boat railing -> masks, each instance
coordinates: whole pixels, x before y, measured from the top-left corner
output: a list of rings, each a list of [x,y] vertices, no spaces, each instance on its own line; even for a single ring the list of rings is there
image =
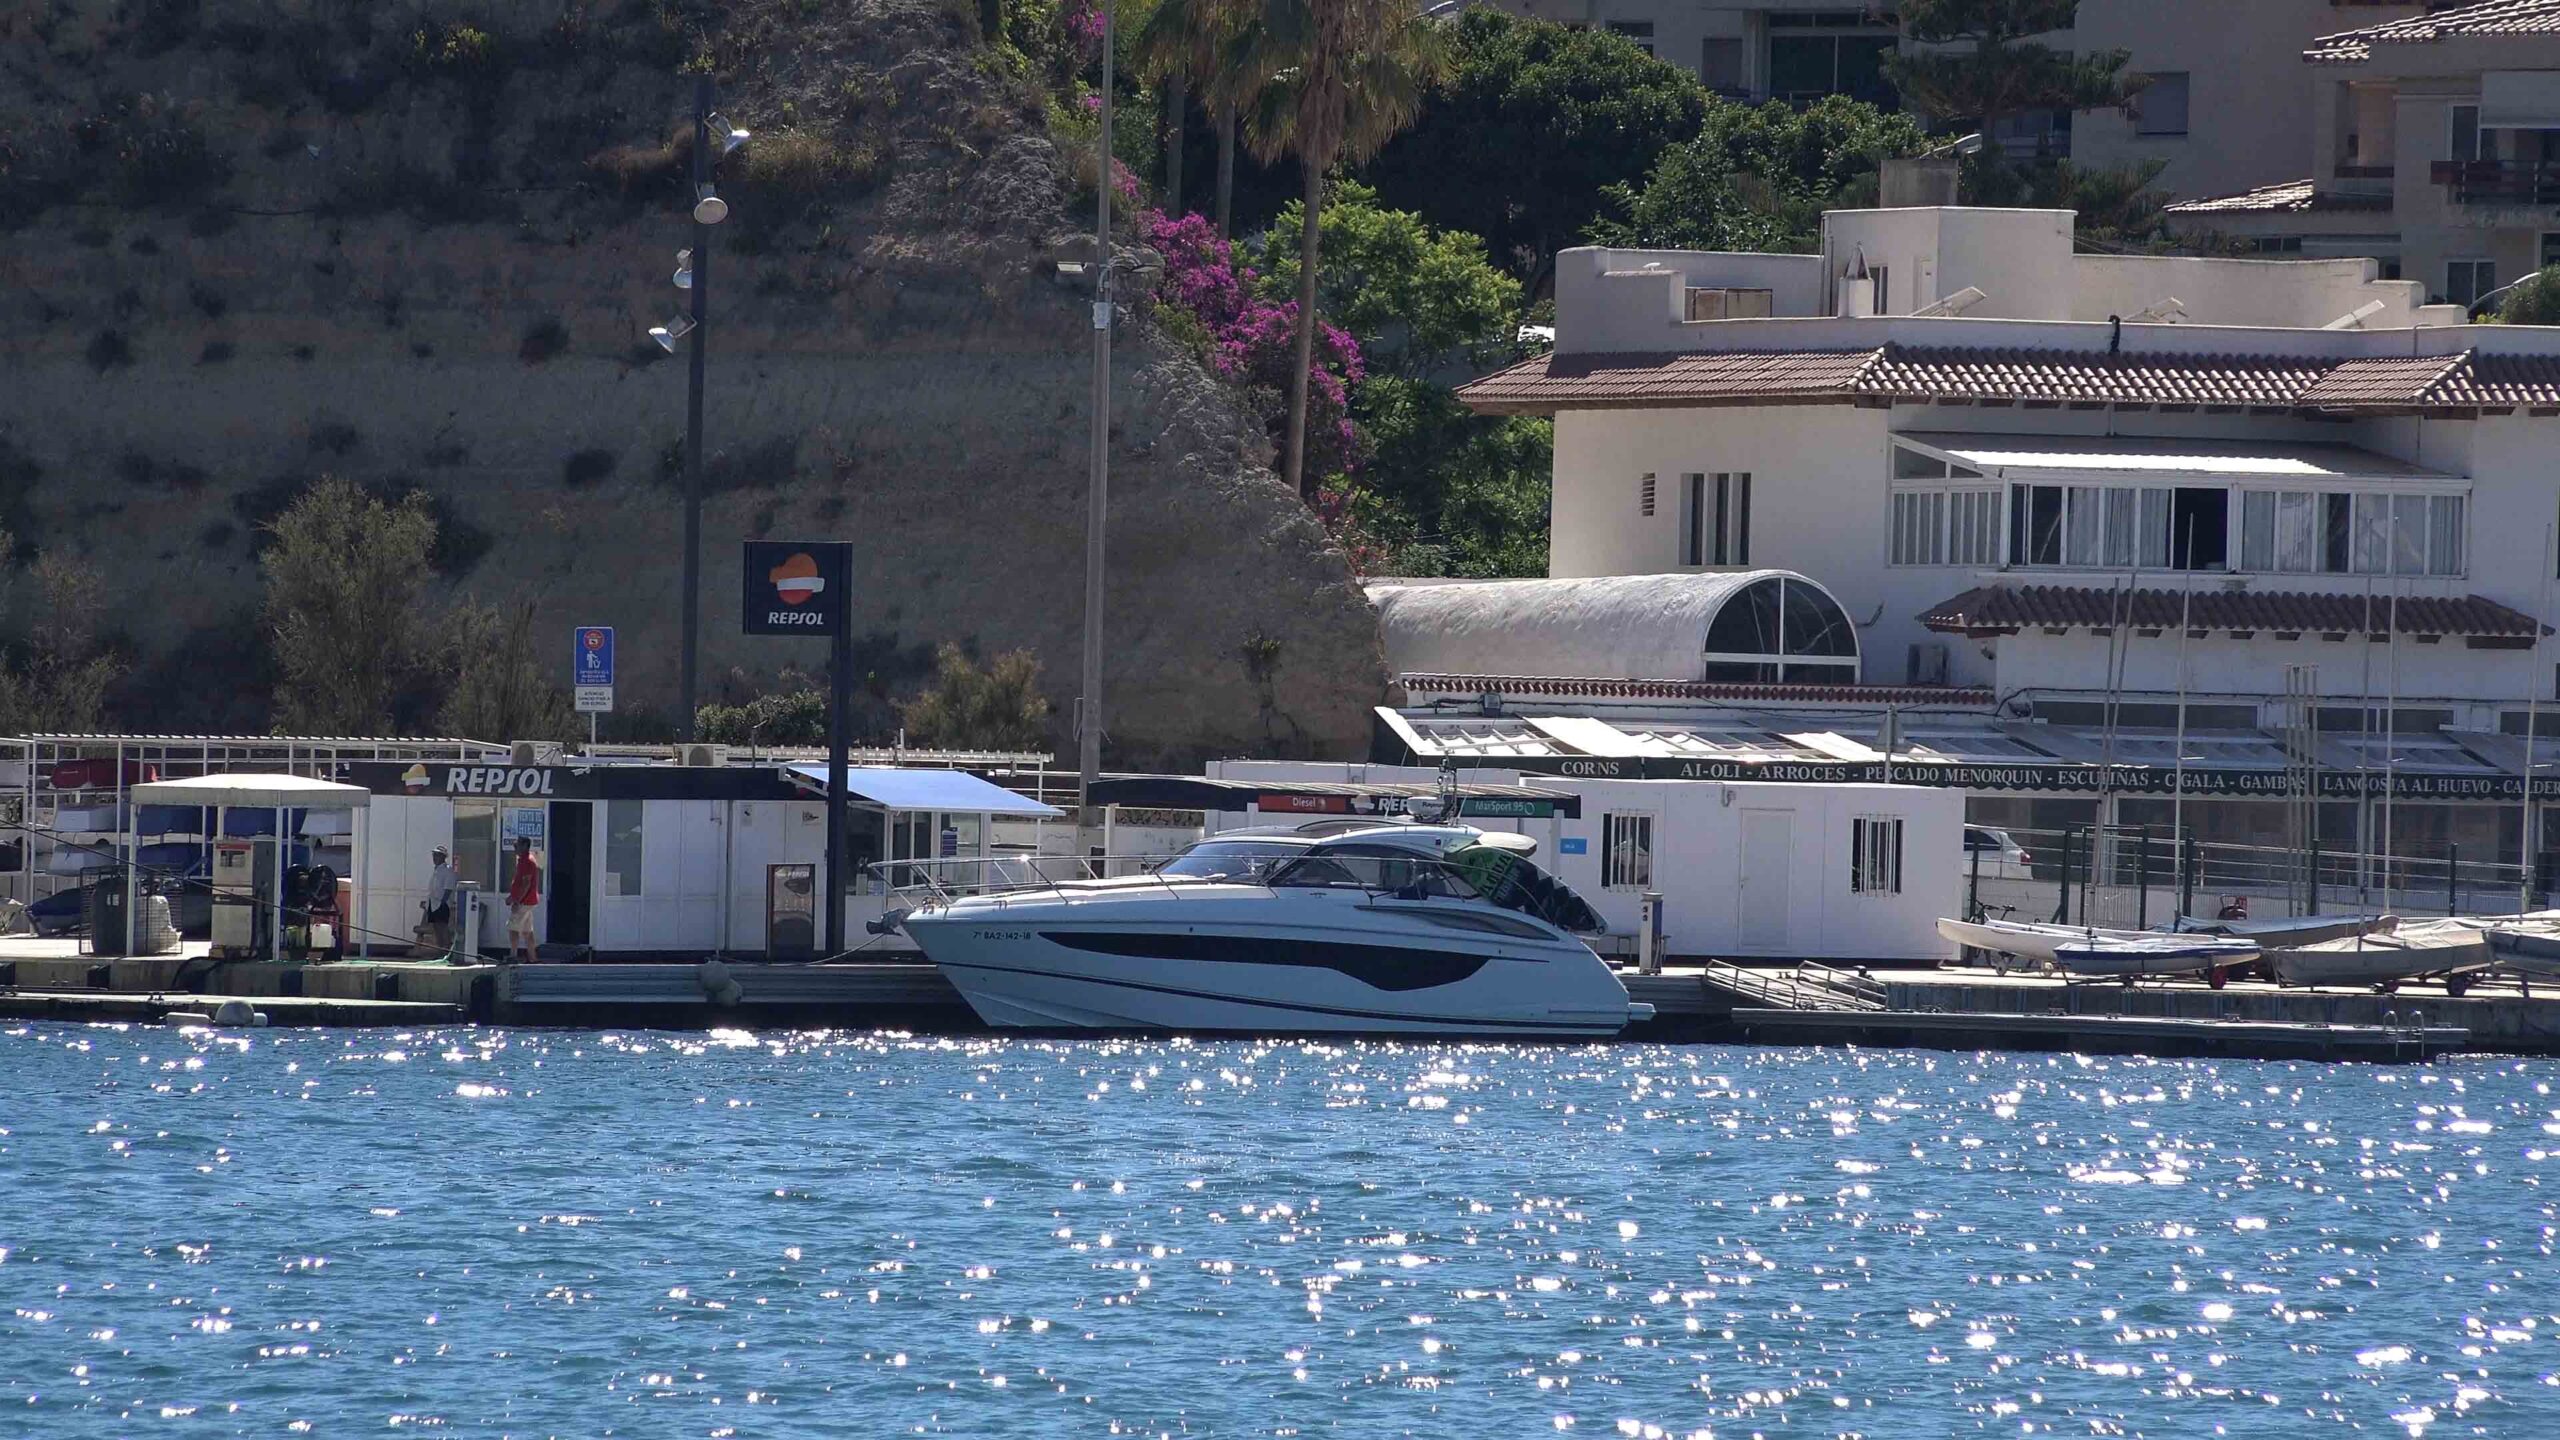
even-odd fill
[[[989,856],[921,858],[875,862],[863,867],[895,902],[908,908],[946,904],[956,899],[1023,894],[1062,894],[1067,886],[1128,877],[1151,877],[1169,890],[1195,877],[1167,877],[1158,872],[1170,854],[1101,856],[1010,854]]]

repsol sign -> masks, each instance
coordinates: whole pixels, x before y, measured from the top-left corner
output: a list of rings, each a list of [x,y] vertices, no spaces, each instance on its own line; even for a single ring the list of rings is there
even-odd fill
[[[458,795],[521,796],[553,796],[556,792],[556,773],[550,768],[522,768],[491,766],[447,766],[442,768],[442,793]]]
[[[782,542],[748,541],[742,553],[742,629],[748,634],[833,636],[842,625],[847,611],[850,574],[849,546],[841,542]]]

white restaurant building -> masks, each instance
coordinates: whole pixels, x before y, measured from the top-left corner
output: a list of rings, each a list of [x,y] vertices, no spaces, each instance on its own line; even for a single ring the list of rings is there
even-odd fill
[[[2330,852],[2380,848],[2383,808],[2394,853],[2518,857],[2528,708],[2555,698],[2543,651],[2560,508],[2560,330],[2475,325],[2365,260],[2277,261],[2075,254],[2069,212],[1921,206],[1828,214],[1818,255],[1573,249],[1558,261],[1556,349],[1467,386],[1475,410],[1555,418],[1551,581],[1380,586],[1390,658],[1407,698],[1381,712],[1378,759],[1472,761],[1579,774],[1877,779],[1885,710],[1899,712],[1895,779],[1964,787],[1975,821],[2047,828],[2105,820],[2165,824],[2173,778],[2202,840],[2305,844],[2283,797],[2296,796]],[[2560,793],[2560,769],[2536,759],[2537,794]],[[2182,766],[2173,728],[2183,688],[2190,731]],[[1929,186],[1908,172],[1887,178],[1888,194]],[[1735,649],[1753,623],[1775,643]]]

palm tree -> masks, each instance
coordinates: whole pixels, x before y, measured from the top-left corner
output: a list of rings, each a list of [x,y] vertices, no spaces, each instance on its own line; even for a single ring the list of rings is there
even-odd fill
[[[1238,29],[1250,19],[1249,5],[1238,0],[1160,0],[1140,28],[1135,52],[1147,75],[1165,85],[1171,116],[1166,163],[1169,208],[1181,213],[1181,151],[1189,91],[1196,81],[1200,86],[1200,100],[1219,129],[1219,145],[1215,189],[1215,217],[1221,239],[1229,234],[1237,110],[1252,86],[1239,88],[1220,68],[1236,41]]]
[[[1444,69],[1444,50],[1437,27],[1409,0],[1227,0],[1241,21],[1217,71],[1222,89],[1243,99],[1250,147],[1267,164],[1293,154],[1300,164],[1303,197],[1294,360],[1284,452],[1283,477],[1305,497],[1314,483],[1304,472],[1309,381],[1315,339],[1320,219],[1325,175],[1338,164],[1359,164],[1370,158],[1420,111],[1426,85]]]

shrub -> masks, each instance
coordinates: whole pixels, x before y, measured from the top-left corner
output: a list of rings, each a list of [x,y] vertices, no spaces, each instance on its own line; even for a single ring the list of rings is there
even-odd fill
[[[411,35],[411,56],[414,67],[430,73],[469,74],[486,72],[499,64],[499,46],[487,32],[469,24],[449,22],[419,29]]]
[[[569,330],[558,316],[546,315],[533,322],[525,332],[519,347],[519,357],[527,365],[541,364],[565,351],[570,343]]]
[[[2494,313],[2499,324],[2560,325],[2560,265],[2542,270],[2511,288]]]
[[[414,493],[392,504],[366,494],[350,481],[325,476],[302,492],[267,527],[272,539],[260,563],[266,582],[264,616],[277,667],[276,719],[286,730],[309,734],[380,734],[392,729],[394,703],[419,663],[426,637],[419,605],[430,577],[428,557],[437,541],[437,527],[425,495]]]
[[[827,702],[825,691],[815,688],[797,688],[761,694],[741,705],[707,704],[697,708],[696,732],[704,742],[737,746],[814,746],[826,744]]]
[[[71,137],[84,165],[104,179],[111,198],[128,205],[174,205],[193,201],[230,179],[230,162],[215,153],[191,111],[166,98],[144,94],[124,98],[106,111],[74,122]]]
[[[581,729],[568,692],[551,678],[555,670],[537,657],[533,602],[519,598],[495,607],[465,600],[442,621],[444,643],[433,664],[444,699],[436,715],[436,730],[446,735],[504,740],[530,739],[569,740]]]
[[[953,749],[1032,751],[1045,749],[1050,742],[1050,704],[1039,688],[1039,662],[1028,649],[1000,654],[982,668],[958,645],[947,642],[937,649],[934,677],[927,688],[896,706],[911,740]]]
[[[129,367],[134,363],[134,353],[129,340],[120,330],[108,329],[97,332],[83,352],[89,364],[101,374],[113,369]]]
[[[617,457],[612,450],[600,448],[590,448],[577,451],[569,455],[564,462],[563,475],[564,484],[571,488],[578,488],[597,483],[609,477],[616,467]]]

